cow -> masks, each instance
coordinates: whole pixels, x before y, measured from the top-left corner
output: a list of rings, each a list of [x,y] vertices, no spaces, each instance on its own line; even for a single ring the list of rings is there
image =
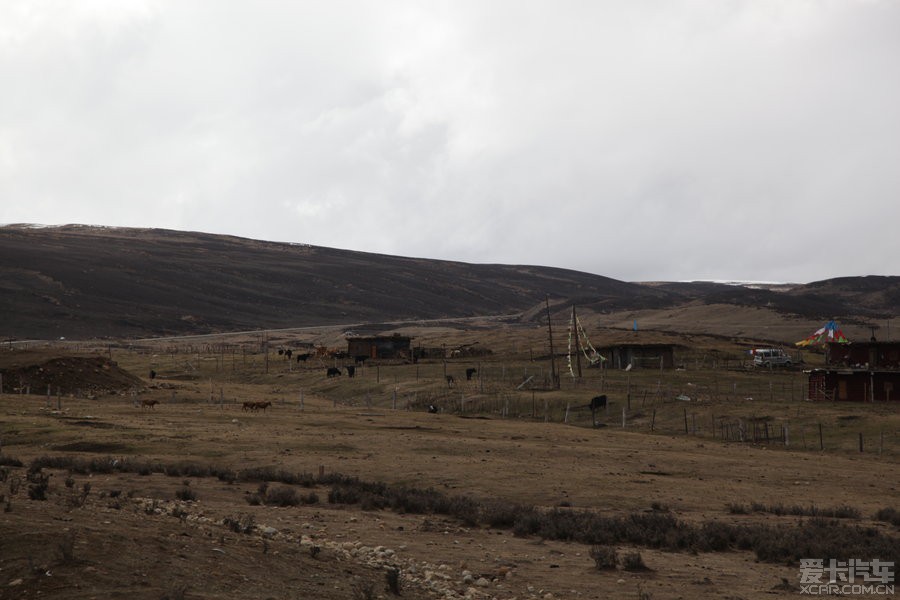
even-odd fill
[[[607,395],[600,395],[591,399],[589,406],[591,410],[592,416],[592,425],[596,428],[596,410],[601,408],[605,410],[608,406],[607,399]]]
[[[455,380],[453,375],[446,375],[445,377],[448,387],[448,388],[452,388],[455,384]]]
[[[305,362],[311,357],[311,353],[303,353],[297,355],[296,358],[298,364],[301,362]]]
[[[358,355],[354,357],[355,363],[358,365],[362,365],[369,357],[368,355]]]
[[[428,412],[434,414],[439,412],[439,409],[434,405],[429,405],[428,408]]]
[[[601,395],[593,398],[592,399],[589,406],[592,411],[594,411],[599,408],[605,409],[607,405],[607,395]]]
[[[473,376],[477,373],[477,369],[475,368],[467,368],[466,371],[466,376],[467,380],[471,380]]]
[[[146,408],[153,409],[159,402],[158,400],[150,399],[142,399],[141,404],[142,408]]]
[[[337,368],[333,367],[329,367],[331,368],[328,368],[326,374],[328,378],[331,378],[336,377],[341,375],[341,370]]]
[[[149,378],[152,380],[155,379],[157,374],[155,370],[150,370],[149,374]]]
[[[256,401],[254,410],[258,410],[260,409],[264,411],[273,404],[269,401],[260,401],[262,402],[257,402]]]
[[[346,371],[349,378],[353,378],[355,374],[355,366],[345,366]]]
[[[284,351],[284,355],[285,355],[287,360],[290,361],[292,358],[293,352],[291,349],[287,349]]]

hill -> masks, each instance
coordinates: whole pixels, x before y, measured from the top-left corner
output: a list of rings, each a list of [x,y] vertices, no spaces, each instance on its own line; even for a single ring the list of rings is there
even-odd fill
[[[599,313],[628,310],[662,309],[696,303],[754,306],[813,319],[847,314],[866,319],[898,315],[900,277],[851,277],[803,285],[762,288],[704,282],[639,284],[566,269],[534,266],[479,264],[400,257],[297,244],[275,243],[228,236],[155,229],[110,228],[74,225],[42,228],[24,225],[0,226],[0,336],[7,338],[45,338],[138,337],[404,320],[423,320],[519,313],[538,320],[538,307],[548,295],[559,309],[576,303]]]

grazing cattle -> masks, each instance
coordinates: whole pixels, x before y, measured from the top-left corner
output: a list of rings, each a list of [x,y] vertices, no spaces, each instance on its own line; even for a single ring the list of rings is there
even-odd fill
[[[153,409],[159,402],[158,400],[150,399],[142,399],[141,404],[142,408],[146,408]]]
[[[428,408],[428,412],[431,413],[438,413],[439,411],[437,407],[433,405],[429,405]]]
[[[279,356],[283,355],[285,351],[283,349],[279,348],[277,351],[277,353]]]
[[[368,355],[358,355],[354,357],[354,359],[356,364],[359,365],[363,364],[369,357]]]
[[[347,374],[349,378],[353,378],[355,374],[355,366],[345,366],[346,371],[347,369]]]
[[[299,354],[295,357],[299,365],[300,362],[305,362],[310,358],[311,354],[309,353],[304,353],[303,354]]]
[[[605,409],[607,405],[607,395],[601,395],[593,398],[592,399],[589,406],[592,411],[597,410],[595,409],[601,408]]]
[[[293,352],[291,349],[287,349],[284,353],[286,357],[286,358],[289,362],[292,358]]]
[[[156,378],[157,372],[156,374],[155,370],[150,370],[149,374],[149,378],[152,380]]]
[[[242,405],[242,411],[251,411],[255,410],[256,404],[256,402],[243,402]]]
[[[455,380],[453,375],[446,375],[445,378],[448,385],[448,388],[452,388],[454,386]]]
[[[466,371],[466,376],[467,380],[471,380],[473,376],[477,373],[477,369],[475,368],[467,368]]]
[[[595,428],[597,426],[596,419],[596,410],[601,408],[606,409],[608,405],[606,395],[602,395],[592,398],[589,406],[591,410],[592,418],[592,424]]]
[[[336,377],[341,375],[341,370],[337,368],[331,367],[327,369],[327,373],[326,374],[328,378]]]
[[[273,404],[269,401],[263,401],[261,402],[256,402],[255,405],[255,409],[253,410],[263,410],[265,413],[265,410]]]

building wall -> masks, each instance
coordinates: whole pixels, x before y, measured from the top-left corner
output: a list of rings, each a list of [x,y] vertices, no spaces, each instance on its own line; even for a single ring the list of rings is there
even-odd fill
[[[599,350],[601,354],[607,354],[610,359],[612,368],[624,369],[630,364],[635,368],[656,369],[660,368],[659,361],[662,357],[662,368],[674,369],[674,352],[672,346],[640,346],[622,345]]]
[[[410,338],[398,336],[392,336],[390,337],[354,338],[348,339],[348,354],[353,357],[364,356],[375,359],[378,358],[408,358],[411,356],[410,351]]]
[[[900,400],[900,372],[885,372],[857,371],[849,372],[827,371],[812,371],[809,376],[809,399],[815,401],[829,400],[859,402],[868,402],[874,399],[875,402],[894,401]]]

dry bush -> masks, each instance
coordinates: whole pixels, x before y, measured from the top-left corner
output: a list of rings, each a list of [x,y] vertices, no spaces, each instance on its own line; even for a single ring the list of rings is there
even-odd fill
[[[650,570],[646,565],[643,560],[640,552],[630,552],[623,555],[622,560],[622,566],[625,571],[648,571]]]
[[[249,534],[255,529],[255,520],[253,515],[245,515],[235,518],[227,517],[223,520],[223,524],[232,531],[236,533]]]
[[[22,467],[23,463],[20,460],[10,456],[0,455],[0,466],[18,467]]]
[[[604,545],[593,545],[590,550],[590,556],[595,561],[595,565],[598,570],[615,570],[617,565],[616,547]]]
[[[884,508],[877,512],[874,517],[875,520],[889,523],[897,527],[900,527],[900,512],[893,508]]]

